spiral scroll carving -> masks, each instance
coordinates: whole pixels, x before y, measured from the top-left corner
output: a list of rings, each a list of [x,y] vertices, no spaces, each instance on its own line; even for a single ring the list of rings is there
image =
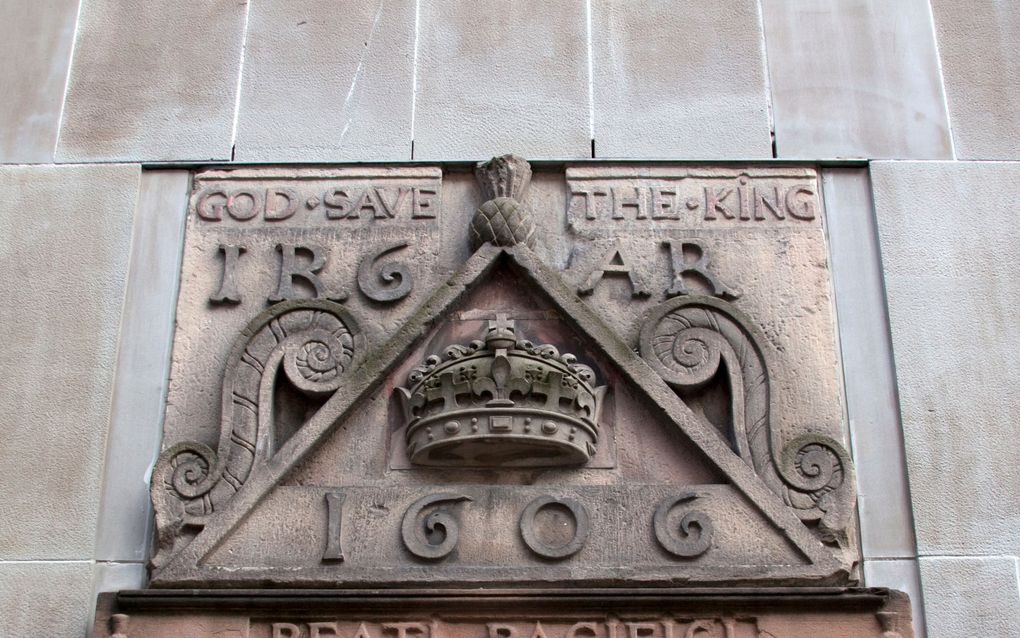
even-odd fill
[[[765,340],[751,323],[729,303],[712,297],[684,297],[670,300],[655,308],[642,328],[640,343],[642,357],[668,384],[677,389],[694,389],[705,385],[722,374],[728,384],[732,405],[731,431],[734,450],[805,521],[817,521],[822,540],[839,542],[848,523],[854,500],[852,465],[844,448],[833,439],[819,435],[806,435],[784,443],[772,423],[772,394],[767,357],[761,345]]]
[[[796,438],[785,445],[779,457],[777,467],[780,477],[790,488],[789,499],[804,520],[817,520],[826,539],[837,543],[841,540],[847,519],[851,516],[854,493],[853,466],[845,449],[831,438],[815,434],[808,434]]]
[[[206,485],[211,471],[215,465],[217,455],[209,447],[202,444],[192,443],[175,445],[173,454],[168,456],[171,460],[172,471],[170,484],[177,493],[186,498],[194,498],[207,491]]]
[[[354,337],[350,332],[337,326],[306,331],[288,338],[282,345],[284,352],[284,367],[288,380],[304,392],[315,395],[332,393],[340,387],[344,371],[349,369],[354,359]]]
[[[450,554],[455,548],[459,539],[459,524],[452,514],[444,508],[436,509],[422,517],[422,513],[426,508],[440,504],[470,501],[468,496],[451,493],[439,493],[426,496],[413,503],[404,514],[401,529],[402,539],[406,548],[417,557],[429,560],[438,560]],[[443,538],[437,543],[432,543],[429,537],[437,533]]]
[[[721,362],[722,350],[725,345],[724,339],[717,333],[704,328],[679,326],[675,327],[668,326],[658,332],[652,337],[653,366],[667,382],[687,387],[697,387],[709,381],[715,374]]]
[[[364,348],[357,324],[342,306],[325,300],[296,300],[275,305],[255,318],[238,337],[228,358],[222,386],[220,439],[215,450],[201,442],[182,442],[162,451],[154,470],[151,492],[156,516],[158,551],[152,562],[156,568],[167,560],[179,538],[187,532],[201,529],[208,518],[240,489],[260,462],[273,454],[273,397],[279,369],[292,385],[309,396],[322,397],[338,391]]]
[[[709,515],[705,511],[693,510],[685,513],[679,522],[679,529],[675,531],[669,523],[669,516],[672,510],[678,506],[695,500],[702,495],[694,493],[685,493],[678,496],[670,497],[659,504],[653,516],[653,529],[657,540],[662,547],[672,555],[682,558],[694,558],[707,552],[711,547],[714,534],[714,525]]]
[[[328,382],[342,374],[343,364],[339,362],[339,358],[329,343],[322,341],[308,341],[301,345],[295,352],[294,359],[296,368],[303,379],[315,382],[324,380]]]

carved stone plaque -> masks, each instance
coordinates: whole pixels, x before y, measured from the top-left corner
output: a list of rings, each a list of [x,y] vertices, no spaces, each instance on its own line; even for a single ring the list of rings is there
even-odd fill
[[[856,582],[858,558],[853,468],[846,447],[824,226],[824,206],[813,167],[594,164],[535,171],[521,157],[505,156],[466,170],[423,166],[207,170],[195,173],[189,213],[163,452],[152,474],[158,549],[152,561],[152,586],[160,588],[446,588],[668,588],[797,587],[831,596]],[[871,610],[835,633],[809,633],[829,622],[823,613],[787,626],[733,600],[692,612],[682,593],[666,606],[637,610],[634,598],[617,598],[619,617],[567,605],[560,616],[374,613],[333,615],[329,606],[302,613],[214,615],[225,636],[404,638],[442,634],[488,638],[884,635],[879,612],[889,596],[871,592]],[[111,624],[123,609],[150,601],[145,596],[108,602]]]

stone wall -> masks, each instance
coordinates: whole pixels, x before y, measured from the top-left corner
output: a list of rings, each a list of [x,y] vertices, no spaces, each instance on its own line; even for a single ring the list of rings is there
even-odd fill
[[[1009,195],[1020,174],[1020,9],[1013,0],[523,0],[180,0],[173,2],[10,0],[0,4],[0,247],[6,277],[0,421],[0,635],[84,636],[96,592],[142,585],[151,529],[146,482],[159,445],[189,175],[186,165],[230,162],[475,161],[506,152],[541,159],[808,160],[822,167],[845,387],[859,483],[865,583],[907,590],[914,599],[918,634],[936,638],[965,635],[1020,636],[1020,478],[1016,424],[1020,419],[1020,341],[1014,328],[1020,284],[1011,267],[1020,253],[1020,225]]]

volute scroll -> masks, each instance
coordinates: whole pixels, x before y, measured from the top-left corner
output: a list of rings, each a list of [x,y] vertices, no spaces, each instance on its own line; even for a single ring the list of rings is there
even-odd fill
[[[670,386],[679,391],[697,389],[722,378],[728,387],[731,405],[730,410],[729,442],[734,450],[803,521],[817,522],[822,541],[844,545],[855,499],[853,468],[848,454],[839,442],[821,434],[806,434],[784,442],[774,422],[774,399],[768,357],[762,345],[767,341],[753,323],[729,302],[709,296],[671,298],[652,310],[642,327],[639,349],[643,358]]]
[[[237,338],[227,361],[222,385],[220,438],[216,450],[201,442],[187,441],[174,444],[161,453],[154,468],[151,491],[156,517],[158,551],[151,562],[157,569],[172,553],[177,539],[188,531],[201,529],[208,518],[233,496],[246,482],[259,463],[272,455],[279,444],[274,427],[275,387],[284,377],[294,388],[312,398],[322,399],[340,390],[347,376],[364,354],[365,344],[355,319],[343,306],[327,300],[294,300],[274,305],[254,318]]]

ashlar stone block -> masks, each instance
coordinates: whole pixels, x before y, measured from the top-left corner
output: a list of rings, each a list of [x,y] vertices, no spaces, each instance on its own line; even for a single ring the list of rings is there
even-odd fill
[[[929,638],[954,638],[960,636],[994,636],[1004,638],[1017,638],[1020,634],[1020,597],[1016,559],[1011,557],[989,558],[963,557],[920,558]]]
[[[96,546],[96,559],[106,561],[145,561],[148,556],[152,516],[148,493],[149,473],[159,449],[169,366],[190,172],[178,170],[155,170],[142,173],[132,240],[131,255],[118,350]]]
[[[999,0],[975,0],[964,2],[933,0],[932,4],[957,157],[961,159],[1020,159],[1020,7],[1017,3]]]
[[[342,12],[332,0],[276,0],[252,3],[242,80],[235,159],[242,161],[405,161],[411,159],[411,133],[415,8],[415,1],[377,2],[373,0],[344,3]]]
[[[187,0],[172,3],[126,2],[115,0],[93,0],[83,4],[56,157],[61,162],[92,161],[157,161],[230,160],[236,93],[247,3],[230,0]]]
[[[763,0],[762,4],[773,105],[777,154],[783,158],[849,157],[943,159],[951,158],[951,145],[928,3],[924,0]]]
[[[114,367],[131,240],[132,220],[140,173],[137,166],[107,165],[91,166],[7,167],[0,169],[0,268],[5,274],[5,302],[0,309],[0,321],[7,343],[0,353],[0,394],[3,398],[0,426],[4,442],[0,449],[0,519],[0,558],[35,559],[79,559],[93,556],[103,454],[109,418]]]
[[[638,3],[622,0],[595,0],[592,4],[592,30],[595,157],[722,158],[772,158],[761,26],[757,5],[753,0],[732,0],[713,2],[655,0]]]
[[[901,426],[899,420],[895,378],[876,225],[872,209],[870,184],[867,168],[828,168],[822,174],[827,211],[826,219],[835,298],[848,417],[854,444],[854,457],[858,470],[858,509],[861,527],[861,541],[864,558],[910,558],[916,556],[912,512]]]
[[[585,3],[580,0],[553,2],[531,0],[509,3],[492,0],[479,0],[468,3],[451,0],[421,0],[420,13],[414,159],[431,160],[478,159],[510,151],[533,158],[590,158],[587,46]]]
[[[0,103],[0,163],[42,163],[52,161],[78,9],[78,0],[41,0],[36,2],[7,2],[0,4],[0,24],[4,25],[4,36],[0,41],[0,86],[4,86],[4,96]]]
[[[90,562],[0,562],[0,635],[7,636],[35,635],[56,638],[80,638],[85,635],[90,613],[93,568]]]
[[[1020,394],[1014,381],[1020,377],[1020,335],[1015,328],[1016,309],[1020,303],[1020,282],[1013,271],[1020,239],[1020,221],[1011,202],[1020,174],[1020,163],[874,163],[872,173],[893,344],[919,553],[923,556],[953,554],[1016,555],[1020,550],[1020,470],[1017,465],[1016,424],[1020,419]]]

